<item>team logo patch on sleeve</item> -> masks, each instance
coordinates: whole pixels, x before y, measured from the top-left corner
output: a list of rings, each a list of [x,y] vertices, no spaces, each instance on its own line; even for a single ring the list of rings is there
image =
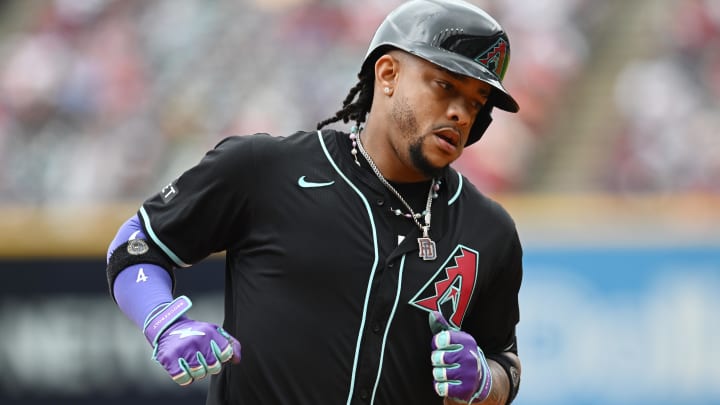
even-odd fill
[[[466,313],[476,284],[478,264],[478,252],[459,244],[453,253],[434,275],[412,299],[409,303],[414,306],[429,312],[440,311],[453,327],[460,328]]]

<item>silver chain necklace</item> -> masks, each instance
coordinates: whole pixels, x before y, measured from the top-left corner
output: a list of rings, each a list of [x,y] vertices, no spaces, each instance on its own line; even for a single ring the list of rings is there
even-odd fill
[[[395,188],[386,180],[377,167],[372,159],[364,148],[358,132],[356,139],[357,147],[370,166],[373,172],[384,186],[397,197],[400,202],[404,205],[409,212],[409,217],[412,219],[422,232],[422,237],[417,238],[419,253],[419,257],[426,261],[435,260],[437,256],[436,245],[429,235],[431,220],[431,208],[435,193],[437,183],[436,179],[432,179],[426,203],[424,214],[424,225],[417,219],[423,215],[416,214],[412,208]]]

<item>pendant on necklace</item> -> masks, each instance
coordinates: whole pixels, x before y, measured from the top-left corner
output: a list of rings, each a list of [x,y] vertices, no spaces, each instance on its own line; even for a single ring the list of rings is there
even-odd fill
[[[431,238],[421,237],[417,238],[419,251],[419,257],[426,261],[431,261],[436,259],[437,255],[435,242]]]
[[[419,255],[423,260],[427,261],[431,261],[437,258],[436,244],[429,236],[429,226],[425,226],[423,229],[423,237],[417,238],[418,243]]]

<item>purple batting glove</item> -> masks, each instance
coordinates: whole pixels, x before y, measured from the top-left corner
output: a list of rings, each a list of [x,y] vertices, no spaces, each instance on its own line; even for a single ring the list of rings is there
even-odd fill
[[[489,396],[492,385],[492,375],[484,354],[470,334],[452,328],[440,312],[435,311],[430,313],[429,322],[431,330],[433,334],[431,360],[433,368],[434,388],[438,395],[467,403],[480,402],[484,400]]]
[[[190,299],[184,296],[180,296],[168,304],[160,306],[150,314],[145,322],[144,333],[147,339],[153,346],[153,359],[163,367],[177,384],[184,386],[201,379],[210,374],[218,374],[221,370],[223,363],[230,361],[237,364],[240,360],[240,354],[241,348],[239,342],[220,327],[213,324],[191,320],[183,315],[193,306]]]

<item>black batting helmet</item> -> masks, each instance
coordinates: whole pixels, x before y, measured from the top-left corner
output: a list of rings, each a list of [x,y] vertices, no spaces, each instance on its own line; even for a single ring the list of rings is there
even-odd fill
[[[466,144],[470,145],[480,139],[492,120],[490,113],[493,107],[515,113],[520,109],[517,103],[504,87],[502,83],[510,58],[510,48],[508,36],[498,22],[480,8],[460,0],[412,0],[403,4],[390,13],[378,28],[370,45],[361,70],[372,69],[377,59],[391,49],[400,49],[455,73],[480,80],[492,86],[493,90],[486,106],[478,114]]]

